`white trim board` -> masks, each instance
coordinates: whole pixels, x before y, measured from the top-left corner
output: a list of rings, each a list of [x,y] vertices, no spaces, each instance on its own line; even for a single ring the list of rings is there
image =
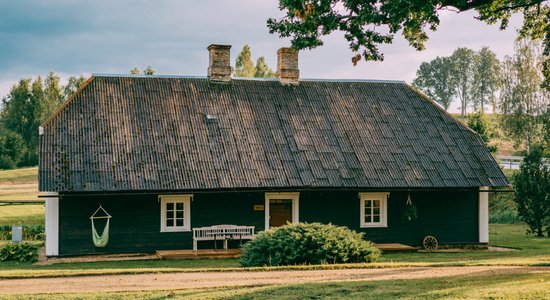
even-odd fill
[[[45,199],[45,240],[46,256],[59,256],[59,198],[58,193],[53,192],[51,193],[44,193]]]
[[[292,199],[292,223],[299,223],[299,192],[281,192],[279,193],[265,193],[265,226],[264,228],[265,230],[269,229],[270,212],[270,199]]]
[[[480,190],[479,195],[478,219],[479,237],[479,243],[489,243],[489,202],[488,198],[490,193],[486,192],[490,188],[486,186],[482,186],[478,189]]]

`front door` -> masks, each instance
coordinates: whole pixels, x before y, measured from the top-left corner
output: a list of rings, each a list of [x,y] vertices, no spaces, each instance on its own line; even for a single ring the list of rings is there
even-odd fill
[[[292,223],[292,199],[269,199],[269,215],[270,213],[269,226],[272,227],[277,227],[281,226],[286,225],[287,221]]]

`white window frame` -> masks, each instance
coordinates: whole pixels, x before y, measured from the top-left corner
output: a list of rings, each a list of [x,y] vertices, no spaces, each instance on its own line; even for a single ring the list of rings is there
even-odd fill
[[[160,212],[161,216],[160,232],[182,232],[191,231],[191,221],[190,206],[192,195],[188,194],[183,195],[159,195],[159,200],[161,207]],[[176,203],[183,203],[184,215],[184,221],[183,226],[176,226],[174,222],[174,226],[166,226],[166,209],[167,203],[174,203],[174,208]]]
[[[360,205],[360,228],[376,228],[387,227],[387,204],[389,193],[385,192],[383,193],[359,193]],[[365,222],[365,200],[380,200],[380,222],[371,222],[369,223]]]
[[[269,229],[270,211],[270,199],[292,199],[292,223],[299,223],[299,192],[281,192],[279,193],[265,193],[265,209],[264,207],[265,213],[265,230]]]

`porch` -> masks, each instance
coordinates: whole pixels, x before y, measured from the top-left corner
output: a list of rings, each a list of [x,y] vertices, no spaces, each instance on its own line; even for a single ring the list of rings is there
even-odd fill
[[[241,256],[242,252],[240,249],[222,249],[218,250],[212,249],[201,249],[197,250],[157,250],[155,255],[161,259],[185,260],[186,259],[200,259],[233,258],[237,258]],[[397,243],[387,243],[385,244],[375,244],[376,247],[384,252],[416,252],[420,248]]]
[[[188,259],[208,259],[237,258],[241,256],[242,252],[240,249],[215,250],[211,249],[201,249],[199,250],[157,250],[155,254],[161,259],[179,260]]]

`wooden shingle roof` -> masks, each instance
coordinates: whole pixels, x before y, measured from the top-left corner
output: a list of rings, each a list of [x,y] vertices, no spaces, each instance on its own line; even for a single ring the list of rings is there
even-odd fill
[[[79,91],[45,124],[40,140],[39,191],[75,192],[263,188],[463,188],[483,186],[508,186],[508,182],[479,136],[459,123],[427,99],[402,82],[351,81],[301,81],[298,86],[284,86],[275,80],[254,80],[234,79],[228,84],[211,83],[207,78],[144,76],[93,76],[84,88]]]

